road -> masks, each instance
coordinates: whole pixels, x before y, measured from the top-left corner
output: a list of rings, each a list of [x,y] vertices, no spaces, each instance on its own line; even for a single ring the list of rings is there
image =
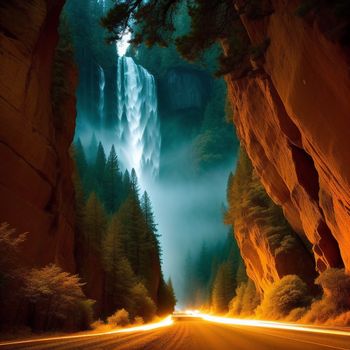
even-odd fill
[[[140,331],[93,336],[89,337],[47,341],[13,345],[0,346],[0,350],[11,349],[40,350],[79,350],[180,350],[286,350],[319,350],[342,349],[350,349],[350,336],[297,331],[281,329],[275,329],[236,325],[227,325],[195,319],[178,321],[167,327],[162,327],[146,331]]]

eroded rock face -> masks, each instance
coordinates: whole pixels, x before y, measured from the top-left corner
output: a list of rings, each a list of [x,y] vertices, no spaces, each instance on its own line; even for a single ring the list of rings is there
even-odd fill
[[[349,67],[346,54],[337,44],[331,42],[322,34],[314,23],[308,23],[294,14],[298,1],[288,1],[276,0],[272,2],[274,14],[259,21],[253,21],[243,18],[243,22],[253,43],[261,43],[267,36],[271,42],[266,54],[266,61],[261,69],[240,80],[227,79],[230,99],[235,107],[234,120],[238,134],[244,145],[262,182],[272,199],[282,206],[285,214],[295,231],[312,243],[317,267],[320,272],[329,267],[340,267],[344,264],[350,272],[350,86]]]
[[[65,101],[65,119],[60,121],[61,128],[55,127],[51,104],[50,94],[54,51],[58,38],[57,29],[59,16],[64,0],[37,0],[33,1],[11,0],[0,3],[0,157],[1,161],[0,182],[0,222],[6,221],[19,232],[28,232],[28,237],[23,250],[23,258],[29,265],[41,265],[54,262],[70,272],[75,269],[73,252],[74,240],[74,194],[71,179],[72,165],[68,151],[73,137],[75,122],[75,101],[74,94],[76,75],[73,69],[70,73],[72,84],[71,88],[72,94]]]
[[[313,283],[316,276],[313,261],[311,255],[300,241],[295,239],[294,246],[289,249],[281,249],[277,250],[273,249],[270,240],[264,234],[265,228],[260,225],[245,223],[245,225],[235,225],[235,236],[240,249],[241,256],[243,257],[248,275],[253,281],[258,291],[262,293],[266,290],[275,282],[287,275],[297,275],[303,279],[307,284],[312,292],[316,290]]]

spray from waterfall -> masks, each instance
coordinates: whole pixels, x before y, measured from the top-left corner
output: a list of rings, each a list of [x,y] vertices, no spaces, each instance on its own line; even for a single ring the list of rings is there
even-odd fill
[[[157,98],[155,80],[153,76],[144,68],[136,64],[132,58],[123,56],[118,58],[117,88],[118,108],[118,127],[117,134],[119,157],[123,166],[128,169],[134,168],[140,178],[149,176],[156,177],[159,172],[160,151],[161,141],[160,128],[158,114]]]
[[[100,66],[98,66],[99,72],[99,94],[98,109],[99,117],[101,125],[103,125],[104,118],[104,114],[105,96],[105,91],[104,93],[105,87],[105,76],[103,68]]]
[[[101,5],[102,5],[103,12],[106,12],[106,0],[97,0],[97,2]]]

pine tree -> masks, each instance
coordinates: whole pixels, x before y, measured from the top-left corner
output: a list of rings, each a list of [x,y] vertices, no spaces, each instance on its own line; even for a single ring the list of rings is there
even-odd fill
[[[170,298],[168,299],[172,302],[170,304],[174,306],[175,306],[176,302],[175,292],[174,290],[172,281],[170,277],[169,278],[167,284],[167,288],[169,292]]]
[[[101,247],[102,240],[105,234],[106,227],[107,223],[107,217],[103,206],[99,200],[94,192],[90,194],[90,195],[85,206],[84,215],[84,236],[87,242],[88,247],[93,247],[99,251]]]
[[[160,265],[160,247],[158,239],[157,230],[155,222],[150,199],[146,191],[141,198],[141,207],[144,221],[143,224],[143,230],[140,236],[140,243],[141,247],[140,251],[139,274],[143,277],[145,286],[147,287],[151,295],[155,295],[156,291],[151,288],[156,284],[154,272],[152,270],[152,266]],[[151,266],[150,262],[152,262]]]
[[[103,196],[103,184],[105,171],[106,163],[106,159],[105,152],[103,146],[101,142],[99,142],[93,173],[95,182],[94,190],[99,196],[101,199]]]
[[[118,215],[116,213],[112,218],[107,230],[107,232],[103,242],[102,251],[104,266],[106,273],[106,283],[105,287],[106,299],[105,311],[106,315],[118,309],[125,308],[129,310],[133,305],[132,295],[132,289],[136,283],[136,277],[134,274],[128,261],[124,255],[121,239],[122,238],[121,231],[121,226]]]
[[[145,191],[142,196],[141,199],[141,205],[142,209],[145,219],[147,225],[151,232],[153,232],[155,235],[157,231],[157,225],[155,224],[154,215],[152,209],[152,205],[148,193]]]
[[[85,152],[82,144],[80,138],[78,138],[74,148],[74,156],[77,168],[79,172],[80,177],[83,177],[87,169],[87,162]]]
[[[156,312],[156,307],[152,299],[150,298],[146,288],[140,281],[133,287],[132,291],[133,307],[130,309],[133,316],[140,316],[147,322],[151,320],[154,316]]]
[[[195,269],[195,265],[193,255],[192,255],[190,250],[188,250],[186,257],[184,261],[183,272],[184,270],[184,277],[185,283],[184,294],[186,298],[185,302],[189,305],[194,305],[195,301],[194,300],[194,292],[197,288],[196,274]]]
[[[133,168],[131,172],[130,181],[130,186],[131,192],[138,200],[139,196],[140,187],[139,189],[139,187],[137,175],[135,169]]]
[[[212,306],[215,312],[223,313],[227,311],[229,303],[233,297],[235,292],[235,286],[236,288],[235,280],[234,276],[232,272],[232,267],[229,262],[223,262],[220,266],[217,272],[213,288],[212,295]]]
[[[124,175],[123,173],[122,190],[121,202],[123,202],[126,200],[130,193],[131,189],[131,184],[130,175],[128,171],[129,170],[125,170]]]
[[[228,252],[227,257],[228,255],[228,260],[230,263],[232,267],[232,271],[234,275],[237,275],[239,267],[243,262],[241,257],[239,248],[232,229],[230,230],[229,230],[225,244],[225,247],[228,247]]]
[[[151,239],[153,244],[156,249],[159,256],[161,255],[159,240],[160,235],[158,234],[157,225],[155,222],[154,215],[150,198],[147,192],[145,191],[141,199],[141,206],[145,221],[147,227],[150,233]]]
[[[87,159],[90,163],[93,163],[95,161],[97,153],[98,147],[98,145],[95,133],[93,133],[93,134],[90,141],[89,145],[87,149],[87,155],[86,153]]]
[[[102,183],[104,177],[104,173],[106,164],[106,158],[104,148],[101,142],[99,142],[96,156],[95,161],[95,174],[96,178],[99,183]]]
[[[108,159],[106,163],[104,175],[104,200],[106,208],[110,213],[114,213],[117,209],[121,203],[122,181],[122,177],[120,171],[119,165],[118,158],[115,151],[114,145],[113,145],[110,152]]]
[[[75,248],[76,246],[75,252],[77,267],[80,274],[83,269],[85,257],[84,252],[85,245],[84,228],[85,203],[85,199],[83,187],[79,174],[76,168],[74,168],[73,173],[73,179],[75,194]]]
[[[121,226],[118,215],[116,213],[112,218],[109,224],[107,229],[105,238],[103,242],[103,259],[106,272],[114,272],[115,267],[118,261],[123,255],[123,251],[121,243]]]
[[[140,267],[140,252],[142,248],[141,243],[141,237],[143,236],[145,229],[145,223],[142,211],[140,206],[139,199],[133,194],[131,192],[126,201],[123,203],[118,212],[119,219],[120,219],[122,235],[121,239],[122,241],[122,245],[126,257],[130,262],[132,268],[136,275],[140,274],[139,273]]]
[[[79,177],[78,171],[74,168],[73,175],[73,179],[75,194],[75,212],[76,226],[78,231],[82,233],[83,227],[84,210],[85,204],[84,191],[80,176]]]
[[[205,287],[207,286],[210,278],[210,262],[211,264],[210,254],[209,250],[205,242],[203,242],[199,256],[197,264],[197,272],[196,270],[197,279],[199,283],[200,289],[206,289]]]
[[[129,192],[127,198],[120,208],[119,213],[120,221],[122,225],[123,239],[123,245],[126,257],[130,262],[132,268],[137,276],[140,272],[140,266],[141,250],[145,248],[141,245],[144,241],[145,231],[147,231],[146,225],[141,206],[139,196],[138,197],[139,189],[138,182],[135,170],[133,169],[131,173]]]
[[[241,204],[244,194],[249,186],[252,180],[252,165],[250,160],[243,147],[240,152],[240,156],[237,164],[236,171],[234,177],[232,174],[229,178],[227,190],[227,198],[229,205],[229,209],[225,217],[225,223],[229,224],[233,224],[240,215],[241,208]]]
[[[172,283],[170,277],[167,284],[165,282],[162,275],[161,278],[158,291],[158,313],[159,315],[163,315],[168,314],[173,312],[175,307],[176,301],[176,299]]]

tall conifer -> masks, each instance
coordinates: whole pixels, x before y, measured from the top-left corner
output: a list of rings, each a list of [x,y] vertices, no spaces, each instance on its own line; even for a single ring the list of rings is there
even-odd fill
[[[105,167],[103,187],[104,187],[104,194],[103,196],[106,208],[110,213],[114,213],[117,209],[121,203],[122,187],[122,177],[120,171],[118,158],[113,144]]]
[[[101,142],[99,142],[96,158],[94,166],[94,171],[93,171],[95,183],[94,188],[95,192],[99,195],[100,198],[103,198],[103,184],[105,171],[106,163],[106,159],[105,152],[103,146]]]
[[[89,247],[93,247],[99,251],[101,247],[102,240],[105,234],[106,227],[107,223],[107,217],[103,206],[94,192],[90,194],[90,195],[85,206],[84,215],[84,235]]]
[[[82,144],[80,139],[79,137],[75,145],[74,146],[74,156],[79,174],[80,177],[83,177],[87,169],[87,162],[85,152]]]

